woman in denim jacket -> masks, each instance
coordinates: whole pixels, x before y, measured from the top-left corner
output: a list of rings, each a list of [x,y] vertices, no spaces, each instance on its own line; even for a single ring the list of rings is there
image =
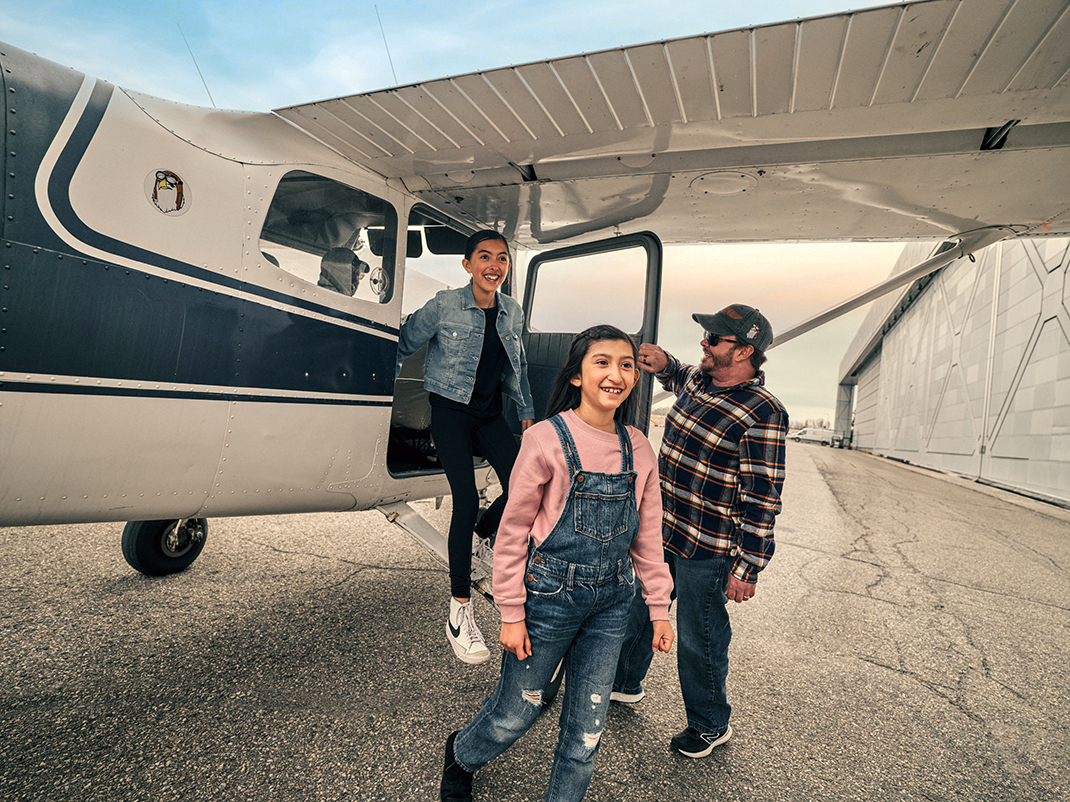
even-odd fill
[[[462,288],[442,291],[409,317],[401,328],[395,376],[404,360],[428,342],[424,386],[429,392],[432,411],[431,433],[452,493],[453,505],[448,542],[452,596],[446,636],[460,661],[473,664],[485,662],[491,656],[472,614],[470,595],[473,548],[472,531],[477,535],[476,550],[485,554],[487,540],[496,530],[506,503],[509,478],[519,449],[503,414],[502,391],[515,401],[524,431],[533,423],[534,412],[521,336],[524,312],[515,300],[498,292],[511,266],[508,245],[500,233],[486,229],[470,236],[462,264],[473,280]],[[473,470],[474,443],[495,470],[504,491],[476,524],[479,502]]]

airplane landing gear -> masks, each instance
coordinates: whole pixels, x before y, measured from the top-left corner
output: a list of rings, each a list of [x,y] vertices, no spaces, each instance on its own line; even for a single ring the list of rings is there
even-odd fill
[[[207,534],[207,520],[202,517],[176,520],[136,521],[127,523],[122,533],[122,548],[123,556],[131,567],[144,574],[152,576],[161,576],[185,570],[197,557],[203,548]]]

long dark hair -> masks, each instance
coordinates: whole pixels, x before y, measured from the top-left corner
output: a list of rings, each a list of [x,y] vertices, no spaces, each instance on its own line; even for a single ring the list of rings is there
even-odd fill
[[[581,399],[581,389],[570,383],[572,379],[581,374],[583,360],[594,343],[600,341],[624,341],[631,346],[634,361],[638,361],[637,348],[633,339],[627,333],[611,325],[601,324],[589,328],[575,336],[570,344],[566,362],[555,378],[547,406],[545,418],[549,418],[561,412],[579,407]],[[617,409],[614,418],[626,423],[632,421],[638,405],[638,397],[633,390]]]

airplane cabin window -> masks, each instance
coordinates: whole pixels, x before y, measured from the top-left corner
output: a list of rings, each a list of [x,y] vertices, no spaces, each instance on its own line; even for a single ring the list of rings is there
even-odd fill
[[[420,308],[440,290],[455,288],[467,284],[470,278],[461,265],[468,234],[437,222],[420,214],[417,208],[410,216],[409,233],[410,240],[406,262],[405,288],[402,300],[402,315],[407,315]],[[415,237],[416,246],[412,241]]]
[[[303,171],[290,171],[280,182],[268,211],[260,239],[260,248],[266,260],[309,283],[339,294],[374,303],[387,303],[393,298],[396,251],[397,214],[393,206],[386,201],[337,181]]]
[[[534,332],[578,332],[597,324],[611,324],[627,332],[638,332],[643,324],[648,255],[643,247],[638,246],[614,251],[580,255],[540,262],[535,278],[534,295],[527,322],[528,330]]]

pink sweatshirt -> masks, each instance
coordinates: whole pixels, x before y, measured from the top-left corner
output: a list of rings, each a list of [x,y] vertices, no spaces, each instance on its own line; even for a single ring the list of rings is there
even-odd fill
[[[556,431],[550,421],[541,421],[527,430],[511,475],[508,503],[499,526],[494,552],[493,593],[504,623],[524,621],[526,594],[524,575],[528,557],[528,539],[540,545],[552,530],[564,508],[570,483],[569,469]],[[629,426],[627,430],[632,442],[640,525],[638,534],[629,550],[652,620],[667,620],[672,580],[663,556],[662,535],[662,510],[656,458],[647,438],[638,430]],[[618,474],[622,468],[618,435],[601,431],[585,423],[571,409],[562,415],[576,444],[583,470]]]

